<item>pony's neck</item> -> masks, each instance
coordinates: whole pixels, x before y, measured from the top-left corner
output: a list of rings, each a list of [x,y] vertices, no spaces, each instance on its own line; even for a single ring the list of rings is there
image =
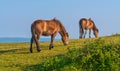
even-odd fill
[[[61,31],[59,32],[62,38],[65,37],[63,36],[66,34]]]
[[[59,24],[60,28],[60,31],[59,32],[62,37],[67,33],[63,25],[61,23]]]
[[[93,26],[93,30],[96,30],[97,28],[95,24]]]
[[[99,31],[97,27],[96,27],[94,23],[93,30],[95,34],[97,32],[98,34]]]
[[[53,20],[56,21],[56,22],[59,26],[59,32],[62,37],[67,33],[64,27],[60,21],[54,18]]]
[[[93,30],[98,30],[94,22],[90,19],[90,20],[93,24]]]

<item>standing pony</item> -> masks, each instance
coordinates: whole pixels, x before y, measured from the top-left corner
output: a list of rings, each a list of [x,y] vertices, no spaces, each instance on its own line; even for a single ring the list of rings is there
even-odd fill
[[[99,30],[97,28],[93,20],[90,19],[92,18],[86,19],[87,18],[82,18],[81,20],[80,18],[79,24],[80,34],[79,38],[85,38],[87,31],[88,29],[89,31],[89,38],[91,38],[91,30],[93,30],[95,37],[98,37]],[[84,31],[85,29],[85,33]]]
[[[55,37],[57,34],[57,33],[61,33],[60,34],[62,37],[62,43],[63,41],[64,45],[67,45],[68,44],[68,40],[69,36],[67,32],[64,27],[60,21],[54,18],[55,19],[49,20],[37,20],[32,23],[31,28],[32,38],[31,36],[30,50],[31,54],[33,51],[32,52],[32,47],[33,41],[35,41],[37,49],[38,52],[42,51],[40,49],[39,40],[40,36],[51,36],[51,40],[50,44],[49,49],[53,48],[53,41]]]

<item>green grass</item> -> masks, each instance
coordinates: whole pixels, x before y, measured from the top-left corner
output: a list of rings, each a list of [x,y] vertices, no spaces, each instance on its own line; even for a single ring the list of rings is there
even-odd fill
[[[66,46],[65,47],[61,41],[55,41],[54,44],[54,48],[51,50],[49,50],[49,44],[48,42],[44,42],[40,43],[41,49],[43,51],[39,52],[38,53],[35,47],[35,43],[33,46],[33,53],[30,53],[29,49],[30,43],[0,43],[0,71],[120,71],[120,35],[116,34],[118,35],[114,35],[105,37],[96,38],[84,39],[75,39],[69,40],[69,45]]]

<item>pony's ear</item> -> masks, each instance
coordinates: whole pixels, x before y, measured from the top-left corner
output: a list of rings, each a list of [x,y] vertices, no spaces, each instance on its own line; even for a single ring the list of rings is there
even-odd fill
[[[53,20],[56,20],[56,17],[54,17]]]
[[[91,20],[91,18],[88,19]]]

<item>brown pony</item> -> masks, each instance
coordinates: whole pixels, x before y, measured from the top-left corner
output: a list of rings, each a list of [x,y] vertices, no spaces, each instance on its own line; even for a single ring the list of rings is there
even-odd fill
[[[37,49],[38,52],[42,51],[40,50],[39,41],[40,36],[43,36],[41,35],[46,36],[51,36],[51,40],[50,44],[49,49],[53,48],[53,41],[55,37],[57,34],[57,33],[61,33],[60,34],[62,37],[62,43],[63,41],[64,45],[67,45],[68,44],[68,40],[69,36],[64,27],[60,21],[54,18],[55,19],[49,20],[37,20],[33,22],[31,26],[31,30],[32,36],[30,46],[30,52],[32,53],[33,52],[32,49],[32,45],[33,41],[35,41]]]
[[[87,18],[82,18],[81,20],[80,18],[79,24],[80,34],[79,38],[80,38],[84,37],[84,39],[88,29],[89,31],[89,38],[91,38],[91,30],[93,30],[95,37],[98,37],[99,30],[97,28],[93,20],[90,19],[92,18],[86,19]],[[84,32],[85,29],[85,34]]]

